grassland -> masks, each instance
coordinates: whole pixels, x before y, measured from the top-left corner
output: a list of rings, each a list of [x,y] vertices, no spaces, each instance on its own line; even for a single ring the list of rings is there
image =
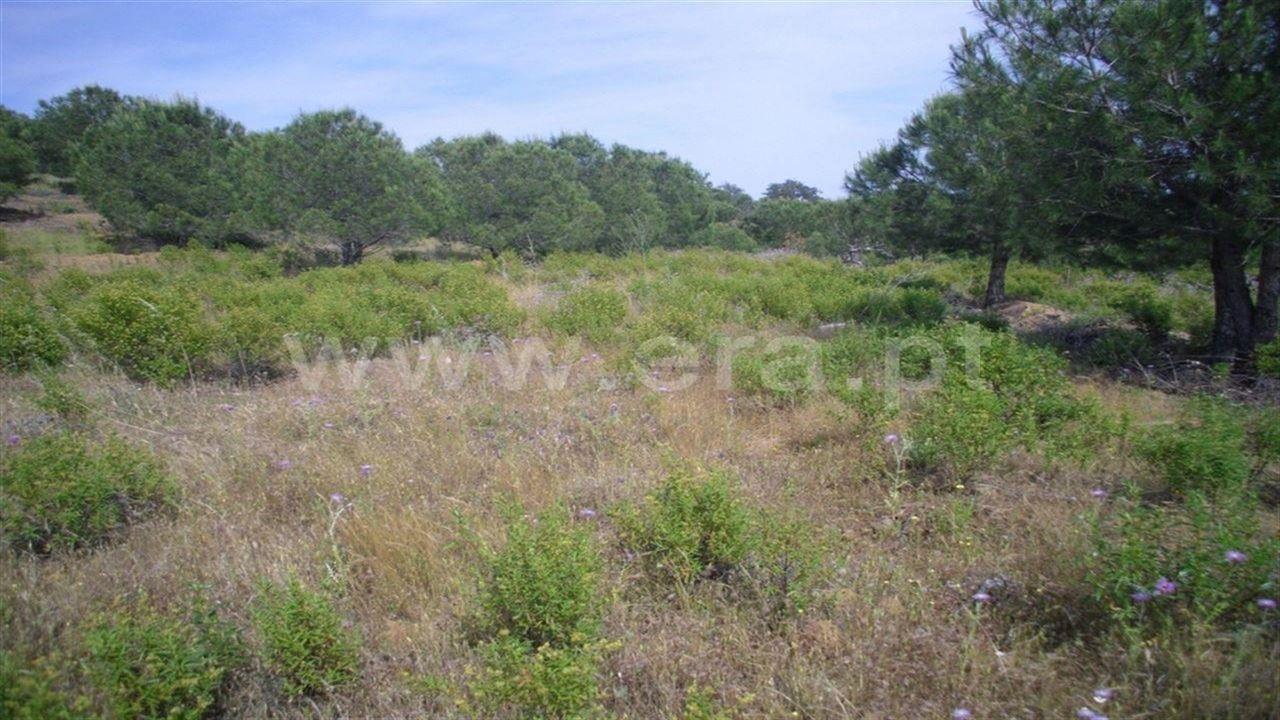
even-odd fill
[[[23,328],[0,379],[3,552],[0,563],[4,709],[12,717],[951,717],[957,708],[992,717],[1249,718],[1280,717],[1280,623],[1263,601],[1280,596],[1275,505],[1280,422],[1267,380],[1242,399],[1222,374],[1174,360],[1202,339],[1211,305],[1202,277],[1112,277],[1101,271],[1014,265],[1004,314],[976,311],[983,267],[965,260],[899,261],[856,270],[810,259],[699,251],[551,256],[542,263],[373,259],[356,268],[289,271],[283,259],[260,253],[165,249],[138,266],[48,263],[49,257],[97,252],[60,229],[9,233],[11,252],[4,275],[8,327]],[[41,457],[80,457],[65,473]]]

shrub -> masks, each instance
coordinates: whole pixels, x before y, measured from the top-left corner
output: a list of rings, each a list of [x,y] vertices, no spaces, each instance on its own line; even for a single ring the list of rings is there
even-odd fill
[[[605,342],[612,338],[625,319],[627,310],[627,297],[615,289],[596,286],[585,286],[571,291],[561,298],[554,311],[549,314],[546,320],[547,326],[556,331],[569,335],[578,335],[596,343]]]
[[[480,595],[480,611],[476,625],[487,637],[480,649],[485,671],[469,685],[480,704],[492,708],[512,706],[528,717],[577,717],[593,704],[598,693],[596,679],[599,654],[603,646],[598,636],[604,602],[600,581],[602,562],[588,532],[568,526],[562,516],[547,514],[534,521],[519,519],[508,524],[506,545],[488,554]]]
[[[0,455],[0,524],[7,542],[16,549],[42,553],[98,544],[124,525],[138,520],[171,503],[177,491],[155,457],[112,437],[95,443],[79,433],[58,432],[27,440],[16,448]]]
[[[12,653],[0,652],[0,717],[12,720],[88,720],[89,716],[77,702],[58,689],[59,673],[54,663],[44,658],[28,663],[20,662]]]
[[[623,544],[643,557],[646,563],[662,577],[679,584],[687,584],[703,577],[722,577],[738,567],[754,545],[749,508],[742,502],[730,476],[718,472],[699,477],[687,472],[673,473],[641,506],[622,506],[616,514]]]
[[[714,223],[692,234],[690,244],[696,246],[717,248],[731,251],[744,252],[753,252],[760,246],[749,234],[737,227],[726,223]]]
[[[599,654],[597,647],[561,647],[542,645],[532,649],[527,643],[511,636],[502,636],[484,645],[481,651],[484,668],[468,687],[480,706],[493,710],[509,707],[517,709],[520,717],[557,718],[583,717],[597,703]]]
[[[670,475],[659,488],[640,505],[622,505],[614,512],[622,544],[639,555],[646,568],[659,582],[687,586],[698,581],[719,580],[734,589],[740,599],[757,602],[770,623],[801,611],[812,601],[817,584],[824,575],[826,544],[815,529],[778,511],[768,511],[748,505],[730,476],[722,472],[699,474],[681,470]]]
[[[233,627],[219,619],[213,611],[197,603],[187,617],[167,617],[147,607],[130,613],[101,621],[86,634],[88,657],[86,666],[90,680],[105,698],[112,715],[119,718],[195,719],[214,716],[231,672],[244,660],[239,635]]]
[[[324,594],[307,589],[295,578],[291,578],[282,586],[266,581],[259,583],[259,597],[253,608],[253,618],[263,645],[266,665],[282,680],[284,692],[289,696],[311,695],[329,692],[354,681],[358,675],[358,637],[344,627],[342,618]]]
[[[91,406],[78,388],[51,372],[47,372],[40,375],[42,391],[35,401],[36,406],[59,417],[62,421],[74,427],[85,426]]]
[[[1159,341],[1167,335],[1173,324],[1173,303],[1167,298],[1161,296],[1155,285],[1149,282],[1124,282],[1109,286],[1104,296],[1109,307],[1120,312],[1153,340]]]
[[[600,583],[603,564],[586,530],[569,527],[559,515],[547,514],[535,521],[519,520],[508,525],[506,545],[488,556],[480,598],[481,613],[480,626],[491,636],[511,636],[534,648],[546,644],[558,647],[576,647],[595,638],[598,633],[603,606]]]
[[[0,368],[7,372],[21,372],[38,367],[59,365],[65,358],[66,350],[60,338],[52,326],[44,318],[29,291],[18,286],[16,280],[0,274]]]
[[[1256,618],[1256,599],[1265,596],[1274,597],[1277,582],[1273,575],[1280,559],[1280,543],[1259,533],[1257,501],[1252,494],[1237,490],[1212,497],[1192,490],[1183,504],[1155,506],[1121,498],[1118,510],[1113,515],[1099,517],[1095,524],[1095,541],[1098,551],[1090,576],[1096,599],[1107,607],[1114,619],[1129,627],[1152,627],[1165,622],[1185,620],[1188,616],[1204,622],[1242,622]]]
[[[140,279],[125,278],[101,284],[93,288],[85,299],[72,310],[72,317],[78,329],[84,333],[103,356],[116,363],[132,378],[154,381],[163,385],[191,376],[212,345],[213,333],[201,314],[201,302],[185,291]]]
[[[1211,495],[1221,490],[1238,490],[1247,482],[1251,469],[1246,454],[1245,428],[1238,413],[1224,402],[1201,398],[1192,403],[1173,425],[1152,427],[1139,437],[1136,444],[1139,455],[1148,462],[1170,490],[1181,496],[1193,491]]]
[[[732,364],[732,379],[734,390],[745,394],[766,395],[778,401],[793,402],[803,399],[820,390],[822,377],[817,345],[799,340],[783,338],[762,348],[736,355]]]

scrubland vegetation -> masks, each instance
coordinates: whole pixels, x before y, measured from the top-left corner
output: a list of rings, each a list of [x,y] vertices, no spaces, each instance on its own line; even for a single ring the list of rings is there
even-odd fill
[[[88,86],[41,104],[35,118],[3,117],[0,244],[0,718],[390,717],[711,718],[789,717],[1280,718],[1280,351],[1275,328],[1275,147],[1264,147],[1278,84],[1243,58],[1201,51],[1250,36],[1248,52],[1275,59],[1277,20],[1249,7],[1093,2],[980,4],[986,30],[956,46],[956,85],[849,175],[850,199],[826,200],[796,180],[777,183],[759,200],[731,186],[713,187],[685,161],[575,135],[510,142],[491,135],[436,141],[409,153],[379,124],[348,109],[303,115],[281,130],[256,134],[191,101],[158,102]],[[1188,90],[1147,111],[1090,92],[1156,92],[1141,61],[1185,72]],[[1238,75],[1228,101],[1255,114],[1246,139],[1199,73],[1205,64]],[[1131,45],[1154,35],[1198,39],[1176,50]],[[1128,59],[1095,65],[1086,40]],[[1180,129],[1165,123],[1202,100]],[[1060,114],[1041,114],[1051,90]]]

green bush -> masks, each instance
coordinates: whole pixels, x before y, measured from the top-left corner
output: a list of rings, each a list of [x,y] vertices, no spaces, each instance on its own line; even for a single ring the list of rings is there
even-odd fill
[[[327,596],[304,587],[296,578],[291,578],[282,586],[266,581],[259,583],[259,596],[253,608],[253,618],[262,643],[265,664],[281,679],[284,692],[291,696],[312,695],[329,692],[355,681],[358,676],[358,655],[359,643],[357,635],[344,627],[343,620]]]
[[[731,370],[733,387],[738,392],[750,395],[764,395],[781,402],[795,402],[812,395],[821,389],[822,380],[818,346],[795,339],[783,339],[759,348],[738,354],[733,359]]]
[[[596,675],[602,643],[598,637],[605,599],[601,588],[602,561],[589,534],[583,529],[570,527],[559,514],[546,514],[534,521],[519,518],[508,524],[506,545],[487,554],[476,623],[485,638],[480,650],[485,669],[468,687],[482,705],[491,708],[511,706],[527,717],[578,717],[594,704],[598,693]]]
[[[59,671],[54,662],[44,658],[31,662],[22,662],[10,652],[0,652],[0,716],[9,720],[87,720],[91,716],[81,707],[82,703],[58,688]]]
[[[760,246],[749,234],[737,227],[726,223],[714,223],[694,233],[690,238],[690,245],[703,247],[707,247],[740,252],[753,252]]]
[[[84,427],[87,423],[90,407],[88,401],[77,387],[51,372],[45,372],[40,375],[42,392],[35,400],[35,405],[41,409],[55,415],[72,427]]]
[[[1096,559],[1090,574],[1095,597],[1119,623],[1132,627],[1154,627],[1166,622],[1183,622],[1189,617],[1200,621],[1230,623],[1257,619],[1257,598],[1274,596],[1277,588],[1274,573],[1280,558],[1280,541],[1264,537],[1257,523],[1258,504],[1253,495],[1238,489],[1211,497],[1192,490],[1179,505],[1149,505],[1134,499],[1120,498],[1116,512],[1100,516],[1095,523]]]
[[[1193,491],[1211,495],[1222,490],[1237,491],[1247,483],[1251,470],[1246,451],[1246,430],[1240,414],[1225,402],[1202,398],[1190,404],[1174,424],[1150,428],[1136,440],[1138,455],[1148,462],[1171,491],[1180,496]]]
[[[0,275],[0,368],[6,372],[17,373],[39,367],[59,365],[65,359],[66,350],[62,341],[53,327],[43,316],[29,291],[18,285],[17,281],[4,275]]]
[[[167,617],[147,607],[101,621],[87,633],[87,673],[92,683],[104,697],[111,716],[119,718],[195,719],[215,716],[231,672],[244,661],[239,636],[234,627],[220,620],[214,612],[198,603],[186,617]]]
[[[536,521],[518,520],[508,525],[506,544],[488,557],[480,595],[480,625],[489,636],[511,636],[534,648],[547,644],[557,647],[578,646],[596,638],[604,605],[601,584],[602,562],[591,538],[585,530],[571,527],[558,514],[546,514]]]
[[[559,647],[547,644],[532,648],[525,641],[509,636],[502,636],[485,644],[481,649],[483,668],[468,686],[478,705],[489,710],[516,709],[519,717],[542,718],[584,718],[598,703],[599,648],[596,644],[580,647]]]
[[[201,303],[191,294],[163,283],[127,278],[96,285],[86,298],[73,309],[72,318],[77,328],[86,335],[103,356],[119,365],[130,377],[167,384],[192,376],[199,364],[206,360],[213,338],[213,331],[203,317]]]
[[[547,317],[546,323],[551,329],[564,334],[582,336],[592,342],[601,343],[610,340],[625,320],[627,311],[627,297],[613,288],[597,286],[587,286],[572,290],[561,298],[556,307]]]
[[[623,505],[616,513],[622,544],[639,554],[650,567],[666,580],[684,585],[704,577],[723,577],[738,567],[754,546],[751,513],[730,476],[722,472],[713,472],[702,477],[682,471],[671,474],[660,487],[639,506]]]
[[[638,554],[644,566],[659,583],[687,587],[698,581],[717,580],[733,588],[740,600],[756,602],[771,623],[804,610],[814,598],[816,588],[825,574],[827,545],[818,530],[777,510],[767,510],[749,505],[730,476],[722,472],[696,473],[682,470],[669,475],[656,492],[637,505],[622,504],[614,512],[623,546]]]
[[[80,434],[59,431],[23,441],[19,446],[0,454],[0,527],[8,544],[17,549],[40,553],[95,545],[123,526],[140,519],[172,503],[177,490],[154,456],[112,437],[95,443]]]
[[[1111,308],[1120,312],[1153,340],[1161,340],[1167,335],[1173,324],[1173,303],[1167,298],[1160,295],[1157,287],[1151,282],[1127,282],[1119,283],[1105,295],[1107,304]]]

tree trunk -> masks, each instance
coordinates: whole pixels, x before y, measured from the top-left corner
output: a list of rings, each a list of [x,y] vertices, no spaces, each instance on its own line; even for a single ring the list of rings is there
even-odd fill
[[[341,265],[346,266],[356,264],[362,259],[364,248],[359,242],[353,241],[345,241],[341,243]]]
[[[1258,282],[1257,299],[1254,307],[1253,322],[1254,346],[1265,344],[1276,339],[1278,330],[1278,316],[1280,316],[1280,239],[1273,239],[1262,246]]]
[[[1010,249],[998,235],[993,242],[991,261],[987,286],[983,305],[985,309],[1006,301],[1005,284],[1006,271],[1010,258]]]
[[[1243,244],[1234,238],[1218,237],[1212,241],[1210,263],[1213,276],[1215,309],[1213,334],[1210,353],[1216,361],[1235,361],[1247,363],[1251,357],[1254,339],[1253,332],[1253,318],[1254,308],[1245,272],[1245,257]]]

